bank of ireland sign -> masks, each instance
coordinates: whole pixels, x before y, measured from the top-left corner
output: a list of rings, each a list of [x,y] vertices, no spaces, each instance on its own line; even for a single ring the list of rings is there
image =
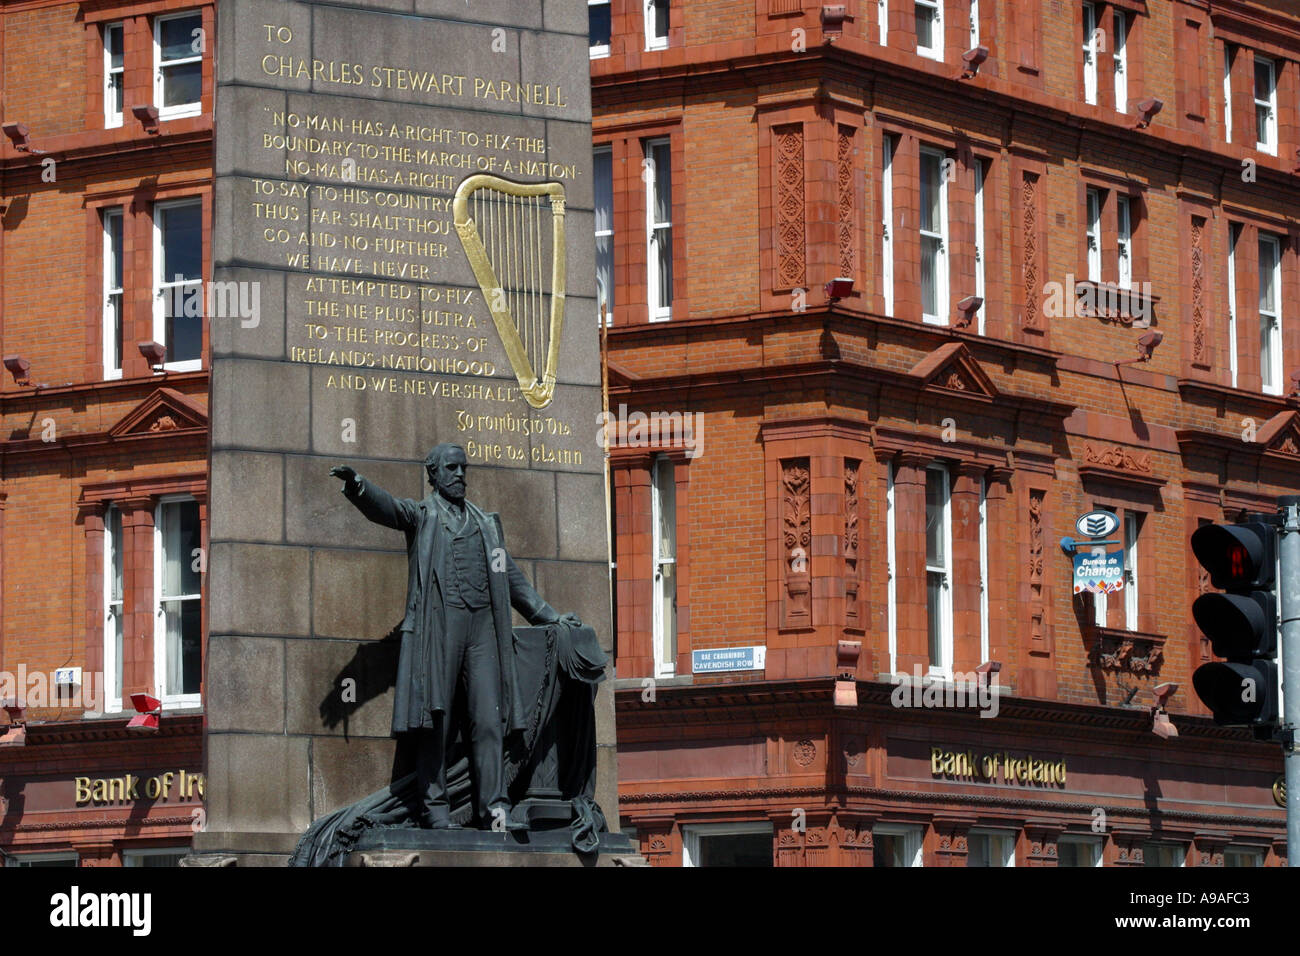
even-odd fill
[[[1118,529],[1119,522],[1116,514],[1106,511],[1093,511],[1080,516],[1076,522],[1076,530],[1085,537],[1097,539],[1104,538],[1113,533]]]

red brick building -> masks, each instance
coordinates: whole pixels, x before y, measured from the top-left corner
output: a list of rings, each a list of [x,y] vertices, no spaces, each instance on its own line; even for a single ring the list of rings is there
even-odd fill
[[[165,865],[187,850],[202,801],[203,540],[206,532],[208,347],[205,322],[184,304],[210,274],[209,232],[213,154],[213,7],[210,3],[20,0],[0,4],[0,111],[5,133],[0,154],[0,343],[6,364],[0,400],[0,695],[26,703],[0,747],[0,851],[14,864]],[[126,730],[136,692],[161,696],[165,707],[160,730],[151,736]]]
[[[1204,582],[1187,550],[1189,532],[1296,490],[1300,447],[1291,373],[1300,368],[1300,223],[1295,216],[1300,119],[1300,20],[1286,3],[1206,0],[852,0],[841,24],[818,5],[780,0],[591,0],[600,272],[609,300],[610,405],[626,424],[611,454],[617,593],[621,814],[654,864],[1269,864],[1285,861],[1276,747],[1212,725],[1190,688],[1190,672],[1211,655],[1188,610]],[[210,275],[213,7],[165,0],[0,1],[0,353],[15,360],[0,389],[0,674],[28,706],[0,744],[0,846],[14,863],[167,861],[186,846],[201,795],[202,543],[206,534],[208,331],[167,303]],[[1113,510],[1124,552],[1125,588],[1103,601],[1073,594],[1070,558],[1058,546],[1083,511]],[[935,706],[890,675],[932,673],[931,694],[967,690],[962,677],[993,661],[1001,667],[981,706]],[[129,695],[147,692],[166,702],[158,735],[128,733]],[[1152,734],[1153,685],[1179,684],[1168,706],[1178,738]],[[1147,331],[1163,336],[1147,362],[1128,364]],[[853,280],[832,304],[823,283]]]
[[[1195,527],[1273,506],[1300,479],[1300,316],[1291,315],[1300,299],[1300,15],[1283,0],[1032,0],[854,0],[841,8],[788,0],[591,2],[599,267],[611,308],[608,348],[611,412],[624,422],[611,456],[616,551],[620,812],[655,865],[764,862],[780,865],[1282,865],[1286,855],[1282,812],[1271,791],[1281,768],[1277,747],[1213,725],[1191,688],[1191,671],[1212,657],[1189,612],[1193,597],[1209,588],[1187,546]],[[1124,587],[1106,596],[1073,593],[1072,559],[1059,544],[1090,510],[1112,511]],[[1175,739],[1153,734],[1154,686],[1168,683]],[[996,705],[960,706],[978,671],[996,671]],[[920,676],[939,701],[890,678]],[[822,286],[837,277],[852,281],[832,302]]]

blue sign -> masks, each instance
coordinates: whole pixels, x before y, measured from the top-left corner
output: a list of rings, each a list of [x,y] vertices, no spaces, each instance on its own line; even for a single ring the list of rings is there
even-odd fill
[[[1075,551],[1073,563],[1073,588],[1075,594],[1086,592],[1108,594],[1117,592],[1123,589],[1124,579],[1124,554],[1123,550],[1111,551],[1103,551],[1100,547],[1090,551]]]
[[[762,670],[765,665],[765,645],[735,648],[717,648],[692,651],[692,672],[697,674],[733,671]]]

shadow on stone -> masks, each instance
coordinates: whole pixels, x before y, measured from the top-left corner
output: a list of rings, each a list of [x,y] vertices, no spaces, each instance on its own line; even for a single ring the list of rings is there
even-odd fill
[[[352,659],[335,677],[331,688],[318,707],[323,726],[331,730],[342,723],[346,740],[350,717],[365,704],[383,694],[395,684],[398,668],[398,660],[401,644],[401,620],[379,641],[362,642],[358,647]]]

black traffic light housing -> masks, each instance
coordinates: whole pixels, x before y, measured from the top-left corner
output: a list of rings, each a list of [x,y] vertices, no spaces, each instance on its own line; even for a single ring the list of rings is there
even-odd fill
[[[1232,525],[1206,525],[1191,535],[1192,550],[1199,563],[1210,573],[1212,584],[1226,593],[1205,593],[1196,599],[1191,609],[1196,623],[1210,641],[1215,654],[1226,661],[1204,664],[1193,673],[1193,688],[1212,713],[1217,725],[1252,727],[1258,737],[1267,737],[1278,722],[1278,670],[1276,662],[1278,614],[1276,592],[1276,529],[1264,520]]]

